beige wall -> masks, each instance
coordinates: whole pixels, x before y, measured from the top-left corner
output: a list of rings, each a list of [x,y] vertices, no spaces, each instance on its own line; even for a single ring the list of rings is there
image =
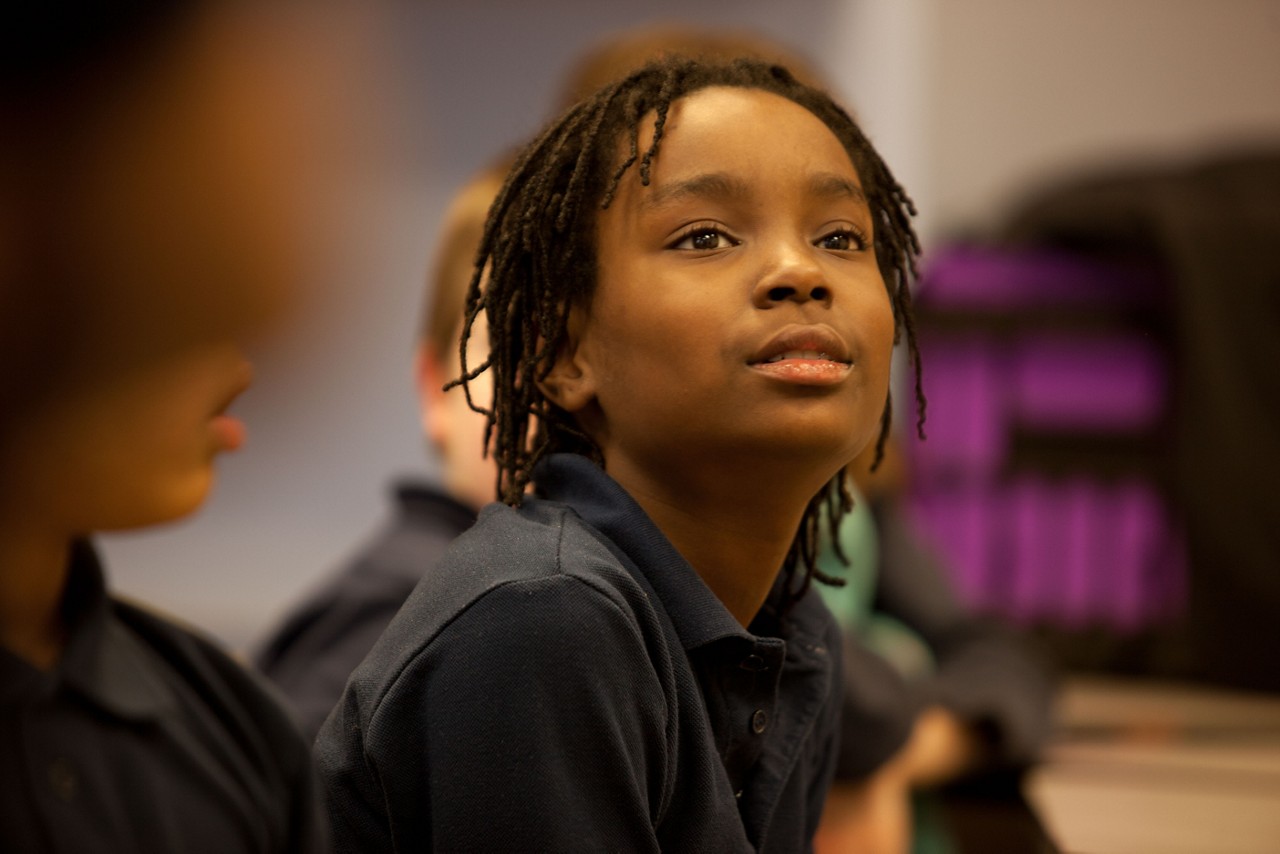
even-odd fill
[[[1267,138],[1280,144],[1280,1],[1264,0],[1055,0],[933,0],[931,33],[934,49],[927,100],[928,166],[931,176],[930,217],[943,232],[986,222],[1031,184],[1053,175],[1101,163],[1192,155],[1243,139]]]

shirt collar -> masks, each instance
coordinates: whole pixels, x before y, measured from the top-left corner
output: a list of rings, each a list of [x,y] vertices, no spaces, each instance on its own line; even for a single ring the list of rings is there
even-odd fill
[[[754,644],[757,637],[744,629],[630,495],[597,465],[580,454],[552,454],[538,465],[534,477],[539,493],[545,497],[571,506],[585,522],[604,535],[645,578],[658,596],[671,619],[684,648],[690,650],[727,638],[736,637]],[[782,589],[776,584],[765,607],[775,607]],[[762,620],[763,614],[752,625],[756,627],[773,620]]]
[[[153,719],[172,707],[176,701],[171,691],[155,673],[156,657],[119,619],[114,604],[107,595],[102,567],[92,546],[83,540],[73,544],[67,586],[62,606],[69,639],[55,675],[59,682],[116,717],[137,720]]]
[[[394,490],[396,501],[404,514],[413,516],[418,522],[432,525],[446,531],[454,532],[468,528],[476,521],[477,515],[475,510],[461,503],[440,489],[418,480],[402,479],[396,483]]]

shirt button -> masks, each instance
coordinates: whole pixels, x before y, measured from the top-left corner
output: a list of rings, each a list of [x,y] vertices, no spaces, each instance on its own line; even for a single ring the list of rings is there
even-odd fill
[[[751,727],[753,732],[757,735],[762,734],[766,729],[768,722],[768,715],[764,710],[758,709],[753,714],[751,718]]]
[[[751,672],[761,672],[768,669],[768,665],[764,658],[755,654],[751,654],[741,661],[739,665],[741,669]]]
[[[68,759],[60,757],[54,759],[50,764],[48,770],[49,782],[53,792],[59,799],[70,802],[75,796],[78,788],[78,775],[73,765]]]

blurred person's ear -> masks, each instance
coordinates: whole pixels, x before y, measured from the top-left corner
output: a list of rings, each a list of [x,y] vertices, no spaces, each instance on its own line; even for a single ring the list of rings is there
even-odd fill
[[[443,387],[452,377],[449,370],[425,342],[418,346],[415,358],[415,380],[418,392],[420,421],[424,434],[438,452],[443,451],[451,431],[450,411],[445,405],[445,394]]]
[[[446,383],[457,378],[461,370],[458,358],[441,358],[428,341],[419,345],[415,360],[415,376],[418,387],[420,415],[424,433],[439,458],[442,485],[454,499],[477,510],[496,498],[497,471],[493,459],[485,454],[487,419],[468,405],[462,388],[455,387],[446,392],[443,388]],[[485,371],[469,384],[474,404],[486,407],[491,405],[492,387],[490,373]],[[483,359],[473,358],[468,367],[479,365]]]

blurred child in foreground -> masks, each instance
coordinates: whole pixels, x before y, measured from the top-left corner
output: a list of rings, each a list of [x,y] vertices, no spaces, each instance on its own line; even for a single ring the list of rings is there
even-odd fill
[[[301,174],[293,146],[310,127],[279,63],[291,54],[269,22],[239,5],[192,1],[93,8],[59,3],[25,5],[5,27],[0,102],[8,131],[0,142],[0,350],[6,357],[0,384],[0,748],[0,850],[31,852],[309,852],[328,849],[308,746],[271,690],[196,631],[111,594],[90,538],[97,532],[160,524],[190,514],[203,502],[212,482],[215,457],[242,445],[245,427],[226,411],[253,375],[239,342],[277,314],[297,284]]]

